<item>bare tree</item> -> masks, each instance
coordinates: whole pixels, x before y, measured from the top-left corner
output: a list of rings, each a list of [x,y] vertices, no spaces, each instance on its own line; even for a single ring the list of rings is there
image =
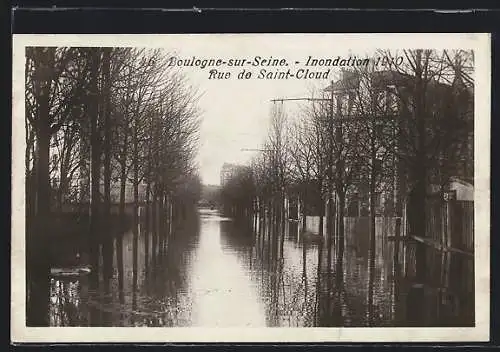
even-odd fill
[[[29,204],[34,204],[32,216],[36,221],[37,232],[46,236],[50,231],[49,227],[51,223],[51,204],[50,159],[50,140],[67,120],[74,106],[79,104],[81,97],[81,93],[85,87],[85,69],[79,69],[78,64],[86,65],[78,50],[67,48],[45,48],[26,48],[26,114],[29,125],[28,130],[35,132],[30,134],[27,155],[34,151],[33,164],[27,163],[28,167],[32,166],[31,172],[27,170],[29,190],[27,194]],[[49,269],[47,243],[47,238],[34,238],[33,225],[28,225],[28,276],[33,280],[47,277]],[[36,287],[41,288],[41,292],[33,292],[30,298],[29,304],[34,303],[28,311],[34,315],[27,318],[34,325],[44,325],[45,321],[36,321],[38,317],[44,317],[44,314],[40,315],[38,309],[46,309],[47,283],[40,282]],[[28,224],[33,220],[28,218]]]
[[[302,225],[302,230],[306,230],[307,222],[308,187],[310,187],[311,181],[317,179],[319,175],[317,171],[320,167],[318,151],[315,135],[312,129],[314,128],[313,123],[309,120],[307,115],[303,115],[299,120],[295,121],[291,130],[290,147],[291,176],[293,181],[299,189],[301,199],[297,201],[297,208],[301,203],[303,208]]]
[[[195,160],[199,127],[196,92],[175,71],[166,69],[168,54],[162,50],[153,50],[122,48],[26,48],[26,167],[28,280],[34,286],[28,292],[30,323],[37,325],[46,325],[46,321],[35,320],[46,315],[49,267],[52,258],[48,249],[58,245],[48,240],[47,235],[67,231],[62,223],[62,212],[71,211],[71,207],[63,208],[66,202],[78,202],[80,211],[90,199],[90,228],[88,240],[92,269],[93,283],[98,284],[100,245],[102,249],[105,276],[111,276],[113,230],[111,211],[114,183],[120,183],[119,215],[125,220],[126,185],[131,182],[133,187],[135,223],[140,199],[140,183],[146,180],[148,197],[152,187],[157,189],[165,212],[172,213],[173,194],[180,189],[179,199],[190,193],[194,199],[199,192],[186,192],[186,183],[192,186],[198,181]],[[141,161],[150,156],[148,164]]]
[[[473,83],[470,73],[472,62],[472,52],[456,51],[453,56],[447,51],[416,49],[418,50],[403,50],[402,54],[405,59],[405,64],[391,66],[392,79],[399,83],[393,88],[400,104],[398,131],[399,138],[397,152],[397,156],[406,165],[408,185],[401,188],[407,189],[409,210],[407,215],[411,234],[426,238],[426,199],[432,179],[441,178],[438,182],[445,185],[447,176],[442,167],[443,153],[450,154],[449,148],[454,149],[460,145],[464,145],[472,129],[470,112],[465,111],[471,103],[470,97],[461,102],[457,100],[457,84],[462,85],[458,90],[467,94],[467,84],[470,88]],[[421,280],[425,275],[425,245],[419,245],[417,251],[417,275]],[[384,50],[383,54],[393,58],[399,53]],[[463,102],[467,104],[464,109]]]
[[[374,70],[372,66],[350,71],[356,82],[349,87],[350,99],[349,123],[356,128],[357,152],[354,156],[357,164],[357,176],[353,183],[357,192],[368,192],[370,221],[369,231],[371,253],[375,252],[376,219],[377,207],[376,200],[383,191],[394,191],[394,181],[397,176],[394,172],[396,165],[394,157],[397,138],[396,137],[397,101],[391,90],[392,82],[387,79],[387,72]],[[390,201],[394,203],[393,196]]]
[[[274,105],[271,114],[271,118],[269,135],[264,147],[264,153],[268,154],[269,167],[268,171],[271,177],[270,181],[272,185],[271,191],[274,196],[273,205],[273,209],[275,214],[278,218],[279,223],[282,223],[284,219],[284,207],[285,197],[290,178],[289,173],[289,141],[287,119],[283,106],[278,106]]]

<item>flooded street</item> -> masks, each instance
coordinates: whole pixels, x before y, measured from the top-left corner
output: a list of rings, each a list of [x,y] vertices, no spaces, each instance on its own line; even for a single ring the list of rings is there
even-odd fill
[[[122,342],[218,342],[475,342],[489,339],[489,201],[488,114],[479,113],[475,93],[490,77],[478,74],[475,66],[488,67],[488,37],[460,35],[455,38],[441,38],[429,49],[432,36],[418,39],[415,49],[397,46],[407,40],[406,35],[388,37],[340,35],[211,35],[194,35],[104,40],[100,37],[22,38],[16,41],[15,70],[22,78],[14,81],[13,134],[13,151],[11,244],[11,343]],[[56,329],[38,330],[49,327],[112,327],[108,329]],[[161,329],[117,329],[113,327],[157,327]]]
[[[474,297],[466,294],[473,284],[470,260],[449,254],[435,254],[433,272],[429,275],[435,279],[424,286],[414,284],[412,280],[411,246],[400,245],[400,255],[394,256],[394,242],[388,240],[391,230],[390,222],[380,218],[374,258],[370,256],[367,233],[363,229],[363,218],[346,219],[348,235],[343,259],[337,258],[335,240],[330,248],[323,242],[304,240],[296,222],[287,221],[282,231],[276,226],[265,226],[260,222],[255,230],[250,223],[243,223],[224,217],[216,210],[200,209],[198,214],[193,214],[174,228],[164,246],[150,233],[147,237],[143,226],[138,226],[137,231],[130,231],[115,240],[112,277],[107,281],[101,276],[98,288],[92,289],[87,275],[76,278],[52,278],[51,285],[50,326],[80,326],[249,327],[380,326],[472,326],[474,322]],[[270,236],[271,231],[278,231],[280,236]]]

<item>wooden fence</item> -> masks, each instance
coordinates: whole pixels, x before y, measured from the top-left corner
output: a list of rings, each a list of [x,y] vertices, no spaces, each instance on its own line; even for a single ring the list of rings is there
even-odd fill
[[[474,250],[474,201],[468,201],[446,200],[441,197],[432,196],[427,200],[426,213],[426,235],[427,241],[444,250],[463,252],[467,254],[473,254]],[[414,237],[418,238],[418,234]]]

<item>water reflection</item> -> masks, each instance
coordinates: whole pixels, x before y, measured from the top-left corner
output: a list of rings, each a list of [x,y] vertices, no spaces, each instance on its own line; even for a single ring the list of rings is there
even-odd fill
[[[190,272],[191,282],[191,293],[193,297],[192,318],[192,326],[265,326],[263,307],[259,299],[256,284],[252,282],[248,262],[239,251],[244,251],[248,255],[248,249],[252,248],[249,233],[244,233],[235,238],[235,245],[231,242],[225,229],[229,228],[232,223],[215,215],[202,217],[200,237]]]
[[[306,241],[296,222],[270,224],[261,220],[242,222],[223,217],[216,210],[200,210],[199,214],[166,229],[168,235],[151,233],[146,225],[141,225],[114,240],[113,274],[108,281],[101,277],[97,288],[93,288],[88,277],[51,280],[50,325],[55,326],[243,326],[295,327],[332,326],[473,326],[474,318],[473,277],[472,260],[452,253],[434,252],[428,253],[432,269],[425,284],[416,284],[414,280],[414,249],[411,244],[396,243],[388,239],[394,229],[390,219],[377,219],[377,236],[374,244],[370,246],[367,218],[346,219],[345,251],[339,253],[338,239],[333,239],[331,247],[325,242]]]

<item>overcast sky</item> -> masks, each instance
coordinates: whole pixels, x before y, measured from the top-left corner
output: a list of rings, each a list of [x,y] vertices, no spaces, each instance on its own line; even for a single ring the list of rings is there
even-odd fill
[[[253,71],[254,78],[246,80],[236,79],[241,68],[220,67],[220,71],[231,72],[231,78],[218,80],[209,79],[209,68],[201,69],[197,67],[182,67],[188,78],[203,94],[198,104],[202,112],[201,143],[198,159],[202,179],[205,184],[218,184],[221,166],[225,162],[246,164],[256,152],[244,152],[240,149],[259,148],[266,137],[272,104],[271,99],[305,97],[309,96],[312,89],[325,87],[330,80],[335,78],[337,69],[333,68],[328,79],[298,79],[294,78],[269,80],[257,79],[256,77],[261,68],[273,71],[280,69],[285,71],[289,68],[293,71],[303,68],[308,56],[334,58],[338,56],[349,56],[349,49],[340,49],[334,38],[320,37],[309,40],[288,35],[246,36],[226,35],[213,37],[199,36],[183,37],[181,48],[175,48],[176,55],[179,59],[196,57],[201,59],[220,58],[224,60],[245,58],[251,61],[256,55],[265,58],[285,58],[290,65],[287,67],[257,67],[246,65],[247,71]],[[297,102],[285,103],[286,110],[291,115],[301,110]],[[328,68],[317,67],[316,70],[324,71]]]
[[[162,48],[169,52],[175,52],[177,57],[190,59],[194,56],[200,59],[219,58],[225,61],[232,59],[242,59],[253,60],[256,56],[280,58],[285,58],[290,66],[280,68],[284,70],[290,68],[292,72],[303,67],[308,57],[329,58],[372,55],[378,48],[400,49],[405,48],[462,48],[473,47],[477,45],[475,34],[277,34],[137,35],[16,35],[14,55],[20,63],[24,62],[23,45],[72,46],[129,46]],[[258,148],[266,136],[272,103],[270,99],[304,97],[309,95],[313,87],[320,89],[326,86],[331,79],[335,79],[339,69],[334,67],[328,79],[311,79],[261,80],[254,78],[261,68],[246,65],[253,71],[254,77],[248,80],[239,80],[235,78],[242,68],[219,67],[220,71],[231,72],[232,78],[223,80],[209,80],[209,68],[189,67],[182,68],[192,85],[196,86],[203,94],[199,102],[199,107],[202,113],[201,142],[198,158],[200,173],[204,183],[218,185],[220,169],[224,162],[247,163],[254,153],[241,151],[242,148]],[[14,89],[14,94],[23,95],[23,65],[14,65],[14,71],[20,79],[19,92]],[[289,117],[299,110],[298,103],[285,103]],[[265,67],[270,70],[280,69],[275,67]],[[17,107],[21,113],[24,104]],[[317,67],[317,71],[327,68]],[[22,128],[19,133],[25,133]]]
[[[202,112],[201,143],[198,159],[202,179],[205,184],[218,184],[221,165],[225,162],[247,163],[255,153],[241,151],[242,148],[259,148],[266,136],[272,104],[271,99],[305,97],[309,96],[313,88],[321,89],[327,86],[330,80],[338,78],[340,67],[333,67],[328,79],[295,79],[297,78],[267,80],[257,79],[256,76],[262,67],[246,66],[247,70],[253,71],[253,78],[246,80],[235,79],[242,68],[219,67],[219,71],[231,72],[231,79],[209,80],[209,68],[189,67],[182,68],[193,85],[197,86],[203,95],[198,105]],[[200,59],[220,58],[226,62],[231,59],[243,59],[252,60],[257,56],[264,58],[284,58],[288,61],[289,67],[263,67],[272,71],[278,69],[295,71],[304,67],[308,57],[327,58],[372,57],[378,48],[428,47],[430,42],[436,48],[453,47],[464,47],[464,39],[471,40],[471,36],[466,34],[453,36],[433,34],[425,35],[399,35],[359,34],[341,35],[309,34],[305,35],[279,34],[250,35],[232,34],[223,35],[183,35],[169,37],[164,48],[168,50],[172,48],[179,59],[190,59],[194,56]],[[292,119],[301,110],[297,102],[284,103],[288,114]],[[312,68],[323,72],[327,67]]]

